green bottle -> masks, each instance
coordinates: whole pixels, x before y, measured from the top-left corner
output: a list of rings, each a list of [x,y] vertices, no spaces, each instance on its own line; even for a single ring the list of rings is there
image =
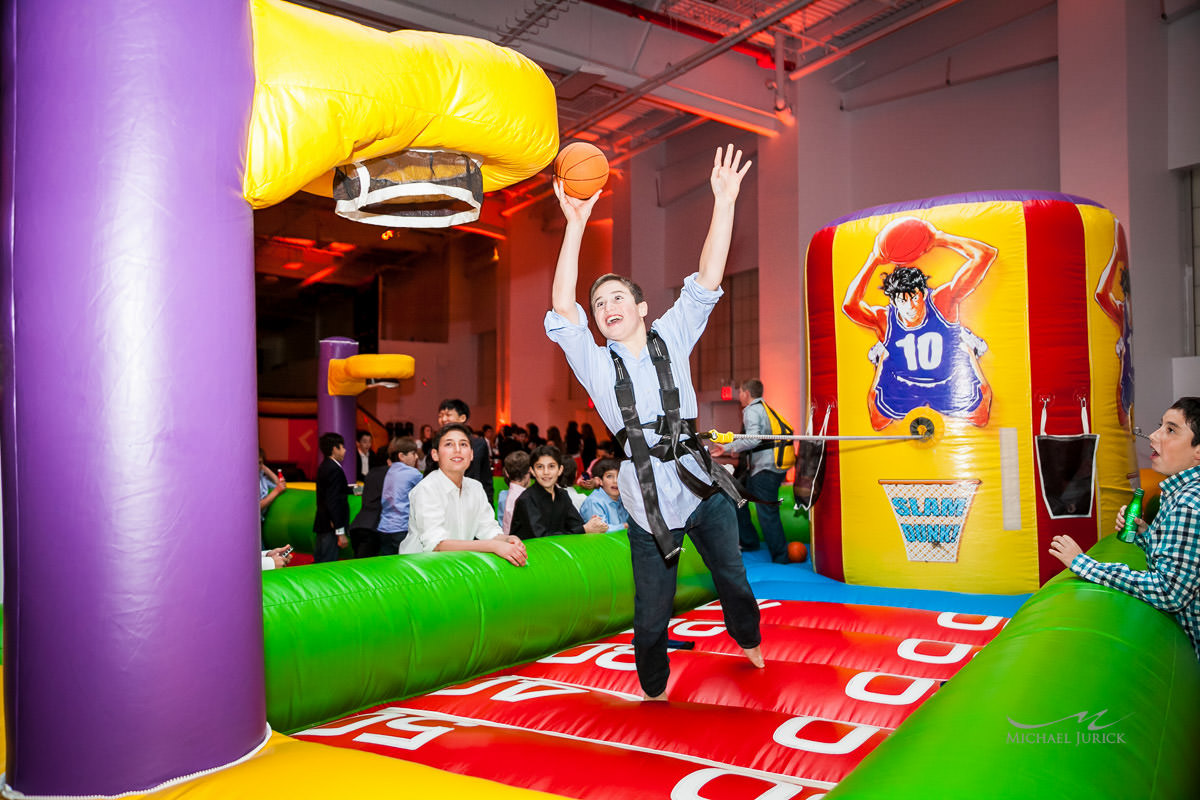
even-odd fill
[[[1144,494],[1144,490],[1139,488],[1135,490],[1133,498],[1126,508],[1125,524],[1123,530],[1118,533],[1118,538],[1124,542],[1132,543],[1138,530],[1138,525],[1137,520],[1140,516],[1142,508]]]

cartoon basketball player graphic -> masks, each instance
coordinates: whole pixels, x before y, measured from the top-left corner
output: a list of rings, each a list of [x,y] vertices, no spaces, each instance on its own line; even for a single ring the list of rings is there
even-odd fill
[[[874,332],[880,341],[867,354],[877,368],[867,399],[872,428],[880,431],[917,407],[927,407],[944,415],[961,418],[981,428],[989,422],[992,391],[977,362],[987,349],[986,343],[972,333],[960,320],[960,305],[983,280],[998,252],[986,243],[940,231],[929,223],[909,216],[891,221],[876,237],[869,257],[849,286],[841,309],[852,321]],[[929,276],[911,263],[938,246],[959,254],[965,260],[948,283],[935,287],[929,285]],[[882,274],[882,290],[889,298],[888,306],[871,306],[864,299],[877,268],[892,263],[896,269]]]
[[[1121,333],[1116,345],[1116,353],[1120,363],[1120,377],[1117,386],[1117,412],[1120,425],[1129,430],[1133,401],[1133,370],[1130,353],[1132,330],[1131,292],[1126,241],[1119,223],[1115,223],[1114,246],[1108,262],[1100,277],[1094,296],[1096,302],[1104,312],[1115,324]],[[1121,289],[1121,300],[1117,296],[1115,290],[1118,283]]]

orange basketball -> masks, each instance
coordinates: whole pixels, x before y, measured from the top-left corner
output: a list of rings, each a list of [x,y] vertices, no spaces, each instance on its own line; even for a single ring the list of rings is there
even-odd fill
[[[567,195],[581,199],[587,199],[603,188],[606,183],[609,173],[608,161],[604,154],[598,147],[586,142],[573,142],[562,149],[554,161],[553,168],[554,174],[561,182]]]
[[[803,542],[793,541],[788,544],[787,552],[789,560],[796,563],[804,562],[807,558],[807,547]]]
[[[880,247],[881,255],[889,261],[896,264],[908,264],[916,260],[931,249],[933,242],[933,231],[927,223],[915,217],[904,217],[891,221],[881,232],[881,242]]]

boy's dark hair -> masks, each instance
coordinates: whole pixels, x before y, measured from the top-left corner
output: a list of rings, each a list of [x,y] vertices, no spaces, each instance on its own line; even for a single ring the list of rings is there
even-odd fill
[[[604,458],[597,461],[592,476],[594,478],[602,478],[604,474],[610,471],[619,471],[620,467],[620,462],[615,459],[609,458]]]
[[[592,304],[596,292],[602,284],[612,281],[617,281],[624,285],[630,292],[636,304],[644,303],[644,295],[640,286],[629,278],[612,273],[608,273],[597,278],[593,283],[589,291],[589,308]]]
[[[318,442],[318,447],[323,456],[327,458],[331,457],[333,449],[339,445],[344,446],[345,442],[344,438],[340,433],[330,432],[320,435]]]
[[[562,467],[562,471],[557,482],[560,487],[566,488],[570,488],[574,486],[577,474],[577,466],[574,458],[569,457],[561,460]]]
[[[465,425],[461,423],[450,423],[441,428],[435,435],[433,441],[433,448],[437,449],[440,445],[441,440],[449,433],[454,431],[458,431],[464,434],[470,442],[471,434],[470,429]]]
[[[438,407],[438,411],[446,410],[450,410],[462,417],[469,419],[470,415],[470,410],[468,405],[460,399],[454,398],[450,398],[442,400]]]
[[[356,442],[361,440],[364,436],[371,435],[370,431],[365,429],[356,430],[355,438]]]
[[[503,461],[503,468],[505,473],[505,477],[510,481],[522,479],[528,475],[530,467],[530,463],[529,454],[525,451],[519,449],[508,454]]]
[[[745,381],[741,384],[741,388],[747,392],[754,400],[762,397],[764,389],[762,382],[756,378],[752,378]]]
[[[921,293],[927,288],[929,276],[917,267],[898,267],[891,272],[882,274],[883,282],[880,288],[890,299],[897,296]]]
[[[1200,397],[1185,396],[1178,399],[1170,408],[1181,412],[1192,432],[1191,446],[1200,445]]]
[[[404,436],[392,440],[389,445],[388,450],[389,460],[396,461],[396,456],[400,454],[404,454],[416,452],[418,448],[416,441],[412,437]]]
[[[531,465],[536,463],[541,457],[548,456],[552,457],[558,464],[562,465],[563,461],[561,452],[557,447],[547,444],[536,446],[530,453],[530,461]]]

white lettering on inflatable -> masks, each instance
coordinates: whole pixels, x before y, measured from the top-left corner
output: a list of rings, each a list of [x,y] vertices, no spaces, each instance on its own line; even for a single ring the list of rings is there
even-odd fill
[[[594,644],[575,655],[564,655],[567,651],[551,655],[538,660],[537,663],[552,664],[582,664],[592,660],[595,656],[609,648],[610,644],[601,643],[599,644]]]
[[[862,672],[853,676],[847,683],[844,690],[847,697],[861,701],[896,706],[909,705],[919,700],[927,691],[936,686],[937,680],[926,678],[916,678],[877,672]],[[884,676],[911,682],[900,694],[882,693],[869,690],[868,685],[873,679]]]
[[[724,623],[708,620],[692,620],[690,621],[682,621],[671,629],[673,633],[684,636],[707,637],[722,635],[726,629]]]
[[[957,619],[960,614],[953,612],[941,612],[937,618],[937,623],[940,627],[957,630],[978,631],[983,631],[995,629],[1003,622],[1004,618],[1000,616],[986,616],[981,622],[962,622]]]
[[[714,779],[728,775],[742,775],[740,773],[718,768],[705,768],[689,774],[682,779],[671,789],[670,800],[709,800],[700,791]],[[747,800],[789,800],[798,796],[804,791],[805,787],[786,783],[754,777],[770,787],[753,798],[747,796]]]
[[[555,664],[582,664],[592,661],[599,667],[612,670],[623,671],[633,671],[637,668],[633,659],[634,649],[631,644],[619,643],[599,643],[589,647],[581,653],[573,655],[566,655],[558,654],[539,659],[538,663]]]
[[[788,720],[777,728],[772,737],[775,742],[783,746],[814,753],[830,755],[845,755],[853,752],[864,744],[882,728],[809,716],[800,716]],[[798,735],[803,728],[814,722],[831,722],[852,728],[842,738],[834,742],[828,742],[803,738]]]
[[[931,664],[951,664],[960,662],[968,656],[972,649],[971,645],[960,643],[952,643],[915,638],[902,640],[897,647],[897,654],[906,660]],[[949,649],[941,655],[917,652],[917,646],[930,644]]]
[[[337,736],[357,730],[391,718],[391,712],[369,714],[359,717],[349,719],[343,724],[336,727],[325,726],[309,729],[295,735],[299,736],[311,736],[330,737]]]
[[[477,694],[507,683],[514,684],[493,694],[491,699],[503,702],[514,702],[545,697],[582,693],[588,693],[587,689],[564,685],[552,682],[514,676],[503,676],[465,687],[452,687],[430,693],[430,696],[439,695],[466,695]]]
[[[634,648],[632,644],[614,644],[609,651],[601,654],[595,660],[595,664],[601,668],[617,671],[636,671],[636,664],[634,657]]]
[[[446,722],[442,720],[414,715],[405,715],[388,720],[386,724],[390,729],[415,735],[407,736],[397,736],[374,733],[363,733],[354,737],[354,741],[412,751],[417,750],[423,745],[443,734],[452,731],[456,727],[474,727],[473,723],[453,725],[441,725],[427,726],[416,724],[420,722]]]
[[[777,607],[782,605],[782,601],[765,600],[759,599],[757,602],[758,608],[763,609]],[[719,601],[714,601],[696,608],[695,611],[718,611],[722,608]]]

